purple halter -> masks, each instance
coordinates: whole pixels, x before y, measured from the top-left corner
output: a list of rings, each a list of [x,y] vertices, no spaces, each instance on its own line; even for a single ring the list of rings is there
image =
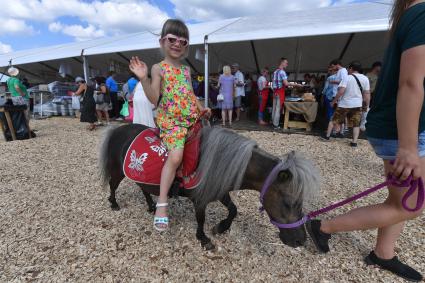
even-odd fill
[[[402,188],[409,187],[402,200],[402,204],[405,209],[410,212],[415,212],[421,209],[424,203],[425,197],[425,191],[422,178],[415,180],[410,176],[409,178],[403,181],[398,180],[397,178],[389,174],[386,181],[351,197],[318,210],[309,213],[296,222],[287,224],[279,223],[272,219],[269,214],[270,222],[278,228],[289,229],[301,226],[311,219],[337,208],[361,198],[390,185]],[[264,197],[270,186],[273,183],[280,171],[288,169],[292,160],[288,158],[286,162],[282,161],[275,166],[266,179],[263,185],[260,195],[260,201],[261,205],[260,211],[264,212]],[[418,189],[418,195],[416,205],[414,208],[410,208],[407,204],[408,198]]]

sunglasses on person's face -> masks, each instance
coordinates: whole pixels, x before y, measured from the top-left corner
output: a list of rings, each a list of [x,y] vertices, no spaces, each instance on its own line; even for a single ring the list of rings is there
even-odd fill
[[[178,42],[180,46],[184,47],[188,46],[189,42],[188,40],[184,38],[171,35],[168,35],[163,37],[163,39],[167,40],[171,45],[173,45]]]

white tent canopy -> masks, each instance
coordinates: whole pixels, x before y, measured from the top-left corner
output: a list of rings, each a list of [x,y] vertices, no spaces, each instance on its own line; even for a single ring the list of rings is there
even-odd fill
[[[285,56],[290,61],[288,72],[304,72],[323,71],[331,59],[342,58],[345,63],[352,60],[359,60],[366,66],[381,58],[385,49],[390,5],[371,3],[364,3],[341,6],[335,6],[305,11],[290,12],[277,16],[244,17],[189,25],[191,40],[190,54],[186,61],[196,73],[204,73],[204,62],[195,54],[204,52],[204,41],[207,40],[209,47],[209,71],[216,74],[224,64],[239,62],[242,70],[248,72],[256,72],[264,66],[275,67],[278,59]],[[63,64],[73,71],[68,79],[83,74],[83,56],[87,59],[91,74],[104,74],[112,68],[125,73],[129,57],[137,55],[150,65],[161,60],[158,40],[160,31],[144,31],[139,33],[35,49],[21,51],[0,55],[0,72],[5,71],[10,62],[19,67],[23,74],[34,81],[40,82],[58,79],[58,71]]]

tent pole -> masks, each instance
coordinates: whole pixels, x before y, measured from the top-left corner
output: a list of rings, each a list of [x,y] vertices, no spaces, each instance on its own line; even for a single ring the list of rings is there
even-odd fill
[[[83,62],[84,78],[87,83],[89,80],[89,73],[88,60],[86,56],[82,56],[83,58]]]
[[[257,74],[261,74],[260,67],[259,68],[258,58],[255,47],[254,42],[253,40],[250,41],[252,52],[253,52],[253,56],[255,60]]]
[[[299,70],[299,38],[297,38],[296,44],[296,48],[294,62],[295,77],[294,80],[296,81],[298,76]]]
[[[348,38],[346,43],[339,57],[339,60],[342,60],[352,41],[355,35],[355,33],[351,33]]]
[[[205,56],[204,60],[205,62],[204,78],[205,96],[205,102],[204,100],[205,107],[208,107],[208,99],[209,81],[209,72],[208,59],[209,61],[208,52],[208,36],[206,35],[204,39]]]
[[[298,77],[300,72],[301,64],[302,56],[302,52],[300,51],[298,55],[297,62],[297,68],[296,70],[295,81],[299,80],[298,79]]]

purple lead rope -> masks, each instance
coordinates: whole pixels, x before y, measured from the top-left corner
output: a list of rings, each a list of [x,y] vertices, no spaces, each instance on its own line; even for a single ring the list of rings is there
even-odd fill
[[[276,222],[270,216],[270,220],[272,224],[279,228],[289,229],[298,227],[304,224],[309,220],[323,214],[349,203],[357,200],[390,185],[401,188],[410,187],[403,197],[402,202],[404,209],[411,212],[415,212],[422,208],[425,198],[425,192],[422,178],[415,180],[410,176],[407,180],[401,181],[389,174],[386,181],[351,197],[318,210],[309,213],[299,220],[297,222],[285,224]],[[260,201],[263,206],[264,200],[264,196],[272,183],[276,178],[279,172],[288,168],[289,167],[282,162],[281,162],[275,166],[263,185],[260,195]],[[413,195],[417,188],[418,193],[416,205],[414,208],[410,208],[407,203],[409,197]],[[262,206],[259,211],[264,211],[264,207]]]

